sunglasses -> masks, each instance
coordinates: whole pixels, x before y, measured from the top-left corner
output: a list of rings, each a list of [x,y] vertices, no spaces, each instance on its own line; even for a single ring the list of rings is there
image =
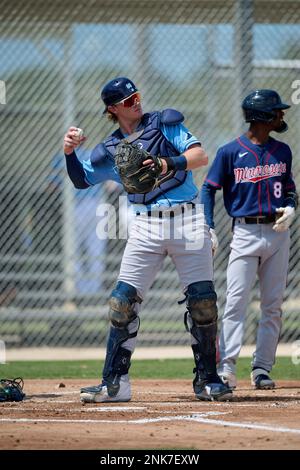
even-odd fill
[[[117,103],[115,104],[122,104],[125,108],[129,108],[133,106],[141,101],[141,94],[138,92],[137,92]]]

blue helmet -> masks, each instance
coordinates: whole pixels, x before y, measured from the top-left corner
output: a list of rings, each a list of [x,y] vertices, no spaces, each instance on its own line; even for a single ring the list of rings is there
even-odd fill
[[[125,98],[129,96],[138,91],[136,87],[132,81],[125,77],[117,77],[106,84],[102,90],[101,97],[105,105],[104,114],[107,110],[107,107],[111,105],[115,104],[121,101]]]
[[[290,108],[290,106],[282,102],[280,96],[276,91],[268,89],[260,89],[252,92],[244,99],[242,103],[242,107],[246,123],[247,122],[271,122],[276,116],[276,110],[281,110]],[[281,126],[275,132],[284,132],[288,129],[288,125],[283,121]]]

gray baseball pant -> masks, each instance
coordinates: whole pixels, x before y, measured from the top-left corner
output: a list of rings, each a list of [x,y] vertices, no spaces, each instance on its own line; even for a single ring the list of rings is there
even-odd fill
[[[275,356],[282,323],[282,312],[281,308],[287,279],[290,239],[289,231],[278,233],[272,229],[273,224],[251,224],[239,223],[240,219],[236,219],[233,235],[227,273],[227,298],[225,310],[221,322],[220,349],[220,361],[219,373],[226,372],[236,373],[236,362],[240,352],[243,339],[245,318],[250,294],[255,282],[256,274],[258,274],[260,287],[261,313],[257,335],[256,349],[253,355],[252,367],[260,367],[270,372],[275,361]]]
[[[166,256],[170,256],[174,263],[179,276],[183,293],[188,285],[200,281],[213,281],[212,243],[207,226],[204,222],[204,216],[202,207],[199,203],[196,210],[189,211],[182,214],[180,209],[187,206],[183,204],[164,211],[161,218],[154,216],[149,217],[145,215],[136,216],[130,228],[130,235],[123,256],[118,279],[135,287],[140,298],[144,299],[147,292],[153,283],[157,274],[162,268],[163,262]],[[136,336],[123,343],[123,347],[133,352],[137,340]],[[138,319],[130,323],[130,333],[137,330]],[[172,210],[176,211],[175,216],[170,219],[169,214]],[[140,305],[135,303],[135,311],[139,313]],[[191,341],[194,345],[197,341],[191,336]],[[170,298],[170,308],[175,300]]]

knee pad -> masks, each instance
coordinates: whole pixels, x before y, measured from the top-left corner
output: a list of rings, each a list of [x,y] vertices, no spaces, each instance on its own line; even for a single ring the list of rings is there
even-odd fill
[[[130,322],[131,322],[135,319],[137,315],[134,310],[134,306],[136,302],[141,303],[142,299],[138,296],[136,288],[122,281],[119,281],[116,286],[116,287],[112,292],[109,302],[110,309],[109,312],[109,319],[114,327],[119,328],[126,328]]]
[[[212,281],[201,281],[189,285],[186,292],[186,298],[187,308],[189,312],[195,326],[203,326],[208,325],[217,321],[218,316],[217,303],[217,296]]]

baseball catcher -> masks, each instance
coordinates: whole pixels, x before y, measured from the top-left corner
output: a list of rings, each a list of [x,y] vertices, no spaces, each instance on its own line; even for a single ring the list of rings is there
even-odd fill
[[[213,282],[212,245],[202,212],[198,210],[198,189],[194,182],[192,171],[207,164],[208,158],[198,139],[183,125],[184,117],[181,112],[170,108],[161,111],[143,112],[140,93],[133,82],[126,77],[116,77],[105,85],[100,94],[105,106],[104,112],[109,120],[118,125],[117,129],[108,136],[93,149],[90,158],[81,163],[74,150],[84,141],[74,126],[70,127],[64,138],[64,150],[68,175],[76,188],[84,189],[107,180],[112,180],[123,185],[133,209],[132,222],[117,281],[109,299],[109,313],[110,327],[101,382],[97,386],[82,387],[79,397],[83,403],[126,402],[131,399],[131,387],[129,373],[132,355],[135,348],[140,322],[139,315],[143,301],[166,257],[170,255],[179,275],[185,297],[184,302],[188,311],[187,318],[195,364],[193,386],[196,397],[201,400],[227,400],[232,398],[232,390],[217,376],[215,343],[217,324],[217,298]],[[187,234],[177,237],[177,228],[188,225],[188,220],[207,231],[201,246],[189,247]],[[161,305],[157,304],[157,310],[161,314]],[[188,217],[182,216],[186,212]]]
[[[123,141],[117,146],[115,156],[115,163],[125,190],[128,193],[147,193],[154,189],[158,184],[158,179],[162,171],[162,162],[160,158],[152,155],[142,148],[135,144],[131,144],[125,141]]]
[[[24,383],[22,378],[16,378],[12,380],[8,379],[1,379],[0,382],[0,402],[9,402],[16,401],[16,402],[24,400],[25,394],[23,393],[23,389]]]

